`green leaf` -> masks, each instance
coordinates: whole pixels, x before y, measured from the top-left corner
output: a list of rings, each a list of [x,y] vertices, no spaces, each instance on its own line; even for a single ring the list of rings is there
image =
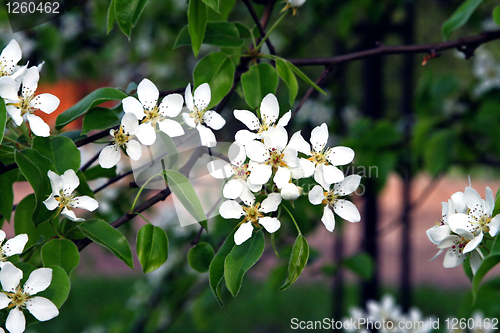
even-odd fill
[[[139,18],[143,12],[149,0],[139,0],[133,15],[132,18],[132,26],[134,26],[135,27]]]
[[[115,16],[114,4],[114,0],[111,0],[110,4],[108,8],[107,15],[107,35],[113,29],[115,21],[116,21]]]
[[[91,240],[107,248],[118,258],[125,262],[129,267],[134,268],[131,250],[127,240],[123,234],[104,221],[99,219],[94,219],[83,222],[80,226],[83,233]]]
[[[494,241],[491,248],[490,253],[486,256],[485,256],[480,265],[473,279],[472,284],[472,290],[473,302],[477,301],[476,300],[477,296],[481,282],[485,276],[493,267],[497,266],[500,262],[500,238],[498,235]]]
[[[55,168],[51,160],[47,158],[34,149],[26,149],[24,150],[15,152],[15,159],[21,172],[29,182],[35,192],[36,200],[36,207],[32,216],[34,225],[37,225],[51,218],[54,212],[48,210],[43,203],[44,200],[49,197],[52,191],[51,190],[50,181],[47,174],[49,170],[55,171]]]
[[[472,14],[476,9],[484,0],[468,0],[463,2],[460,6],[452,15],[442,26],[442,33],[445,40],[448,39],[452,32],[453,32],[465,24],[469,19]]]
[[[500,26],[500,6],[496,6],[494,9],[492,14],[494,22],[498,25]]]
[[[61,136],[51,137],[40,137],[36,136],[33,141],[33,148],[41,154],[51,160],[55,167],[58,174],[61,175],[66,171],[70,169],[77,171],[80,166],[81,160],[80,152],[72,140],[69,138]]]
[[[276,59],[276,69],[280,78],[284,81],[288,89],[289,97],[289,103],[291,107],[298,93],[298,84],[297,80],[295,76],[287,61],[280,59]]]
[[[15,212],[14,219],[14,230],[16,235],[23,234],[28,234],[28,241],[24,248],[26,249],[33,245],[37,243],[40,234],[33,222],[32,217],[36,203],[36,199],[34,194],[30,194],[21,200],[18,205]]]
[[[0,145],[0,161],[5,164],[15,163],[14,155],[15,149],[12,147],[5,145]]]
[[[202,206],[197,195],[188,179],[185,176],[178,172],[173,170],[164,170],[167,180],[168,185],[177,198],[191,215],[202,225],[205,230],[207,230],[207,226],[206,217]]]
[[[211,108],[221,101],[224,96],[229,92],[233,84],[235,69],[234,65],[230,58],[225,54],[220,52],[213,52],[199,61],[195,68],[193,74],[195,88],[204,83],[208,83],[211,90],[211,101],[207,108]]]
[[[0,213],[2,216],[0,219],[0,228],[3,223],[3,220],[10,222],[12,211],[14,199],[13,186],[18,177],[19,170],[15,169],[16,170],[11,170],[0,175]]]
[[[372,276],[374,271],[373,262],[371,258],[367,253],[361,253],[345,259],[343,262],[344,265],[353,272],[365,280],[369,280]]]
[[[2,143],[6,125],[7,121],[7,114],[5,102],[1,97],[0,99],[0,144]]]
[[[130,39],[130,36],[133,25],[132,20],[139,2],[139,0],[114,0],[115,19],[123,33]]]
[[[272,93],[274,94],[278,85],[278,75],[274,67],[267,63],[262,63],[251,67],[248,71],[241,76],[241,81],[245,99],[250,108],[254,109],[260,106],[262,100],[267,94]]]
[[[65,239],[52,239],[42,247],[41,252],[42,259],[44,267],[49,267],[54,265],[59,266],[65,270],[68,275],[70,275],[73,269],[77,267],[79,263],[80,259],[80,255],[75,243],[69,240]]]
[[[66,110],[57,117],[56,122],[56,129],[59,130],[79,117],[83,115],[91,109],[105,102],[124,99],[128,95],[120,90],[113,88],[106,87],[104,88],[100,88],[91,93],[85,97],[76,104]]]
[[[79,179],[79,185],[76,189],[76,192],[81,195],[86,195],[91,197],[94,198],[94,193],[89,186],[87,182],[87,180],[84,173],[80,171],[77,171],[76,174]]]
[[[204,38],[207,22],[207,7],[202,0],[189,0],[188,11],[188,29],[192,44],[193,54],[197,57]]]
[[[94,179],[103,178],[112,178],[116,176],[116,166],[113,167],[108,169],[107,168],[103,168],[99,165],[90,168],[84,171],[84,174],[87,181],[96,180]]]
[[[435,176],[447,170],[451,162],[453,155],[453,146],[456,141],[456,134],[454,130],[450,129],[443,129],[445,130],[436,131],[428,138],[425,151],[424,152],[424,164],[426,168],[431,174]]]
[[[214,251],[213,247],[209,244],[205,242],[200,242],[190,249],[188,253],[188,262],[191,267],[196,271],[200,273],[208,272],[212,259],[214,258]]]
[[[203,0],[204,3],[218,13],[219,13],[219,0]]]
[[[159,227],[148,224],[140,228],[137,237],[136,251],[138,258],[142,266],[144,273],[150,273],[157,269],[168,260],[168,239],[167,235],[163,229]]]
[[[92,130],[100,130],[110,128],[116,126],[120,124],[120,119],[116,113],[112,110],[107,108],[96,107],[86,113],[83,119],[81,134],[86,134]]]
[[[260,230],[249,239],[240,245],[234,245],[233,249],[226,257],[224,265],[224,275],[227,286],[233,297],[237,296],[241,287],[244,274],[259,260],[263,253],[265,245],[263,232]]]
[[[166,166],[167,169],[175,169],[178,160],[179,154],[177,150],[176,146],[172,138],[163,132],[160,131],[158,134],[163,142],[165,146],[167,154],[163,159],[164,162],[167,161]]]
[[[288,277],[284,284],[281,286],[280,291],[283,291],[290,287],[298,278],[306,265],[309,257],[309,247],[307,242],[305,238],[300,234],[299,234],[293,246],[290,258],[288,269]]]
[[[244,40],[240,38],[238,30],[234,24],[230,22],[208,22],[206,26],[205,37],[204,35],[203,44],[207,44],[222,47],[239,47],[244,44]],[[174,44],[174,48],[187,45],[191,45],[191,41],[190,36],[188,30],[188,26],[184,26],[180,31]]]
[[[495,198],[495,205],[494,209],[492,213],[492,217],[497,216],[495,215],[500,214],[500,187],[499,187],[496,193]]]
[[[235,227],[232,231],[228,236],[214,257],[210,264],[209,269],[209,283],[212,291],[216,299],[221,307],[225,306],[224,305],[221,298],[221,292],[222,280],[224,276],[224,263],[227,256],[232,250],[234,246],[234,234],[238,227]]]
[[[290,62],[285,60],[287,64],[298,77],[299,77],[309,85],[319,92],[325,95],[327,95],[325,91],[318,86],[304,73],[296,66]]]
[[[45,290],[37,294],[37,296],[45,297],[49,299],[59,308],[62,306],[68,297],[70,289],[70,281],[68,275],[64,269],[58,266],[52,265],[54,266],[47,267],[52,269],[52,280],[50,286]]]
[[[239,33],[240,38],[246,39],[251,37],[250,30],[248,27],[240,22],[233,22]]]

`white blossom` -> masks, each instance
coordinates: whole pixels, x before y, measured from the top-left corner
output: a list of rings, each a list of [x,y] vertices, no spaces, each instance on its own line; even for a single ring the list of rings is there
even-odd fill
[[[262,225],[269,233],[273,233],[279,229],[281,225],[280,221],[276,218],[263,215],[276,211],[281,201],[281,196],[277,193],[271,193],[264,201],[255,204],[255,200],[250,200],[249,202],[245,202],[245,206],[240,205],[239,203],[233,200],[226,201],[219,207],[219,212],[222,217],[226,219],[238,219],[243,216],[245,216],[234,236],[235,245],[240,245],[252,236],[254,226],[260,228]]]
[[[253,112],[246,110],[234,110],[234,117],[244,123],[250,131],[246,130],[240,130],[236,133],[235,138],[236,142],[244,145],[250,141],[263,138],[263,134],[273,127],[280,126],[284,127],[289,123],[291,116],[291,110],[286,113],[277,121],[279,114],[279,104],[275,94],[270,93],[263,98],[260,107],[261,120],[260,121]]]
[[[129,157],[134,160],[138,160],[142,156],[142,151],[140,143],[132,138],[137,132],[139,124],[135,114],[131,113],[127,113],[122,117],[120,128],[117,130],[111,128],[110,133],[113,139],[113,143],[111,145],[104,147],[99,155],[99,162],[102,168],[111,168],[117,164],[121,158],[121,146],[125,149]]]
[[[356,175],[350,175],[341,182],[334,185],[334,187],[327,192],[323,192],[323,188],[317,184],[309,193],[309,200],[313,205],[325,204],[323,215],[321,220],[324,224],[328,231],[332,232],[335,227],[335,223],[334,212],[341,217],[341,218],[350,222],[359,222],[361,218],[359,212],[353,203],[344,199],[340,199],[340,197],[353,193],[358,187],[362,176]]]
[[[185,123],[192,128],[196,128],[199,133],[202,146],[211,147],[216,146],[217,142],[214,134],[210,128],[217,130],[221,129],[226,123],[225,119],[215,111],[207,109],[211,99],[211,91],[208,83],[202,83],[194,92],[194,98],[192,93],[190,84],[189,83],[185,91],[185,101],[187,109],[191,112],[187,113],[185,111],[182,115]]]
[[[50,286],[52,278],[52,268],[40,268],[33,271],[23,286],[19,285],[24,273],[19,269],[9,262],[4,265],[0,272],[0,281],[4,292],[0,294],[0,309],[9,308],[10,311],[7,317],[5,327],[11,333],[23,333],[27,324],[23,310],[26,309],[39,321],[46,321],[56,317],[59,313],[58,309],[49,299],[34,295],[46,289]]]
[[[48,210],[53,210],[58,208],[58,213],[60,212],[71,220],[77,222],[84,221],[84,218],[77,218],[75,214],[72,210],[72,208],[82,208],[91,211],[93,211],[98,208],[99,204],[96,200],[88,196],[81,196],[77,197],[75,190],[79,185],[80,182],[74,170],[70,169],[60,176],[52,171],[48,170],[48,176],[50,180],[52,191],[51,195],[43,202]]]
[[[26,120],[29,122],[32,132],[36,135],[46,137],[50,135],[50,127],[39,117],[34,115],[35,111],[39,110],[45,113],[49,114],[56,110],[59,105],[60,101],[56,96],[46,93],[35,95],[39,79],[39,73],[37,67],[30,67],[22,77],[22,87],[20,96],[17,91],[18,84],[13,78],[8,76],[1,78],[0,83],[0,97],[5,98],[7,111],[18,127]]]
[[[344,179],[344,175],[342,171],[335,166],[345,165],[351,162],[354,158],[355,153],[351,148],[347,147],[339,146],[331,148],[325,148],[328,140],[329,134],[327,125],[324,123],[321,125],[316,127],[312,130],[310,139],[312,146],[312,151],[310,147],[306,155],[311,156],[308,160],[302,159],[301,163],[304,169],[305,177],[309,177],[314,174],[315,181],[322,186],[325,190],[329,188],[331,184],[339,182]]]
[[[139,84],[137,88],[138,99],[131,96],[127,97],[122,101],[123,107],[125,113],[133,113],[140,122],[140,124],[135,135],[142,144],[147,145],[152,145],[156,140],[156,125],[163,132],[171,137],[175,137],[183,135],[184,131],[181,125],[177,121],[168,118],[177,117],[182,109],[183,101],[182,95],[178,94],[170,94],[164,97],[158,106],[159,91],[152,81],[145,78]]]

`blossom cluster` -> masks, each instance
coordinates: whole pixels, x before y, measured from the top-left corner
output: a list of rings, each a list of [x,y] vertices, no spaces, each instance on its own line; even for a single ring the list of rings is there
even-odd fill
[[[350,316],[349,320],[343,319],[347,323],[357,323],[346,328],[346,332],[356,332],[367,333],[372,331],[375,326],[377,331],[383,333],[387,332],[398,333],[402,332],[426,333],[432,331],[432,318],[424,319],[420,310],[415,307],[410,308],[407,314],[403,313],[401,309],[396,303],[394,299],[390,294],[385,294],[380,302],[373,300],[366,301],[366,312],[360,308],[354,307],[349,309]]]
[[[329,132],[325,123],[312,130],[309,144],[302,136],[300,131],[295,132],[290,139],[286,128],[291,117],[291,111],[287,112],[279,119],[279,103],[274,94],[268,94],[262,101],[260,107],[260,120],[253,112],[246,110],[234,110],[234,116],[248,128],[237,132],[235,136],[235,141],[230,147],[228,152],[229,162],[217,160],[208,164],[209,174],[218,179],[229,179],[223,189],[223,195],[227,200],[219,207],[219,212],[223,218],[230,219],[244,218],[234,236],[235,244],[240,245],[251,237],[254,229],[264,227],[270,234],[276,231],[282,226],[276,215],[282,200],[296,200],[302,195],[308,195],[310,202],[315,205],[325,204],[322,220],[328,230],[333,232],[335,225],[334,212],[342,218],[351,222],[360,222],[359,212],[353,203],[341,198],[352,193],[358,188],[361,178],[358,174],[344,177],[343,171],[336,167],[352,162],[355,152],[349,147],[327,147]],[[302,187],[296,184],[298,180],[312,177],[317,184],[307,194]],[[266,197],[262,200],[256,200],[257,192],[260,198]],[[241,205],[236,199],[242,200]]]
[[[45,290],[50,286],[52,279],[52,268],[43,268],[35,269],[30,275],[25,283],[21,286],[21,280],[23,276],[23,271],[12,264],[7,258],[22,253],[29,237],[25,234],[20,234],[9,240],[5,240],[5,232],[0,229],[0,282],[1,286],[0,295],[0,310],[7,309],[9,310],[5,324],[7,331],[11,333],[23,333],[27,324],[23,310],[28,310],[38,321],[46,321],[56,317],[59,313],[55,303],[44,297],[34,295]],[[5,332],[1,327],[0,332]]]
[[[45,113],[50,114],[58,108],[60,101],[56,96],[46,93],[36,95],[35,92],[38,86],[39,74],[43,66],[43,63],[37,66],[33,66],[28,68],[28,64],[21,66],[16,65],[22,59],[22,54],[20,46],[14,39],[3,49],[0,55],[0,96],[5,100],[7,112],[18,127],[28,120],[32,133],[38,136],[47,137],[50,135],[50,129],[43,119],[33,114],[39,110]]]
[[[484,256],[480,248],[482,244],[487,238],[496,236],[500,227],[500,215],[492,216],[495,204],[494,197],[491,189],[486,186],[485,199],[482,199],[478,192],[470,186],[465,188],[465,192],[458,192],[452,195],[448,202],[442,202],[442,217],[439,223],[426,231],[428,237],[430,241],[437,245],[439,251],[433,259],[439,255],[446,249],[443,265],[446,269],[458,266],[464,262],[469,256],[472,272],[475,274],[481,263]]]

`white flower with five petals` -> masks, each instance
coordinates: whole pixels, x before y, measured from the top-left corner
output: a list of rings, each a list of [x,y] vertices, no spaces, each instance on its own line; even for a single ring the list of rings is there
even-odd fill
[[[360,184],[361,176],[357,175],[350,175],[340,182],[334,185],[334,187],[327,192],[323,192],[323,188],[317,184],[309,193],[309,201],[314,205],[325,204],[323,215],[321,220],[324,224],[328,231],[332,232],[335,227],[335,223],[334,212],[342,218],[350,222],[359,222],[361,218],[358,210],[352,202],[339,198],[342,196],[348,195],[354,192]]]
[[[482,235],[475,236],[467,230],[458,228],[454,230],[455,234],[451,234],[443,239],[438,246],[439,249],[448,249],[443,260],[443,268],[451,268],[456,267],[463,263],[469,254],[470,251],[470,263],[473,273],[475,274],[481,263],[483,255],[477,247],[482,240]],[[449,228],[453,228],[451,224]]]
[[[20,234],[6,241],[5,242],[6,235],[4,231],[0,229],[0,244],[4,243],[0,247],[0,269],[7,262],[7,258],[14,255],[22,253],[27,242],[28,242],[28,238],[27,234]]]
[[[182,115],[185,123],[190,127],[196,129],[199,133],[202,146],[211,147],[215,147],[217,143],[215,136],[211,129],[218,130],[224,126],[226,122],[224,118],[215,111],[211,110],[206,110],[211,100],[211,91],[208,83],[204,83],[195,89],[194,94],[194,100],[190,85],[189,83],[185,91],[185,101],[187,109],[191,112],[187,113],[185,111]]]
[[[112,129],[110,130],[110,134],[113,138],[113,142],[111,145],[104,147],[99,155],[99,163],[102,168],[111,168],[117,164],[121,157],[121,153],[120,148],[123,147],[126,151],[129,157],[134,160],[138,160],[142,154],[141,144],[137,141],[132,139],[137,132],[139,124],[135,114],[131,113],[126,113],[121,120],[121,125],[118,130]]]
[[[39,79],[39,73],[37,67],[32,67],[27,70],[22,79],[22,83],[21,96],[17,92],[17,82],[11,77],[3,77],[0,86],[0,96],[6,100],[6,105],[7,111],[17,125],[20,126],[25,119],[29,122],[32,132],[36,135],[46,137],[50,135],[50,127],[39,117],[32,114],[36,111],[39,110],[45,113],[49,114],[56,110],[59,105],[60,101],[57,97],[51,94],[47,93],[40,94],[35,96],[35,92],[37,88]]]
[[[320,126],[315,127],[312,131],[310,141],[313,147],[305,154],[311,156],[308,160],[302,159],[301,163],[304,169],[305,177],[309,177],[314,174],[315,181],[322,186],[325,190],[329,188],[331,184],[340,182],[344,179],[344,175],[342,171],[335,166],[345,165],[351,162],[354,158],[355,153],[351,148],[347,147],[339,146],[331,148],[325,148],[328,140],[329,134],[327,125],[324,123]]]
[[[46,289],[50,286],[52,279],[52,268],[40,268],[33,271],[23,286],[19,285],[24,273],[11,263],[6,263],[0,271],[0,281],[4,292],[0,294],[0,309],[9,308],[11,309],[7,317],[5,327],[11,333],[20,333],[24,332],[26,325],[26,320],[23,311],[26,308],[34,317],[40,321],[46,321],[56,317],[59,313],[58,309],[49,299],[39,296],[33,296]]]
[[[141,143],[145,145],[152,145],[156,140],[156,125],[163,132],[171,137],[175,137],[183,135],[184,131],[181,125],[177,121],[168,118],[177,117],[182,109],[183,101],[182,95],[178,94],[170,94],[164,97],[159,105],[157,105],[159,97],[159,91],[153,82],[145,78],[139,84],[137,88],[138,99],[131,96],[127,97],[122,101],[123,107],[125,113],[133,113],[141,123],[137,130],[136,136]]]
[[[276,124],[279,114],[279,104],[275,94],[270,93],[263,98],[260,107],[260,113],[262,120],[259,120],[253,112],[246,110],[234,110],[234,117],[246,125],[249,130],[240,130],[236,133],[235,138],[236,142],[244,145],[250,141],[263,138],[263,133],[267,132],[270,128],[280,126],[284,127],[289,123],[291,116],[291,111],[289,111],[282,116]],[[255,133],[251,131],[257,131]]]
[[[245,216],[240,226],[234,235],[234,240],[236,245],[240,245],[252,236],[254,226],[257,227],[263,226],[269,233],[273,233],[279,229],[281,225],[280,221],[274,217],[264,216],[264,214],[270,213],[276,211],[281,201],[281,196],[277,193],[271,193],[267,198],[260,203],[255,204],[254,200],[245,203],[246,206],[241,206],[238,202],[231,200],[226,201],[219,207],[219,212],[222,217],[226,219],[238,219],[243,216]]]
[[[77,218],[75,214],[72,210],[72,208],[82,208],[91,211],[93,211],[98,208],[99,204],[96,200],[88,196],[84,196],[76,197],[75,189],[78,187],[80,182],[74,170],[68,169],[61,177],[52,171],[48,170],[48,176],[50,180],[52,191],[51,195],[43,202],[48,210],[53,210],[58,208],[58,213],[60,212],[71,220],[77,222],[84,221],[84,218]]]

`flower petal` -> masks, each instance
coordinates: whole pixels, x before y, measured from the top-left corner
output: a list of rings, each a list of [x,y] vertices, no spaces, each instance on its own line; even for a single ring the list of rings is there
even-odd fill
[[[5,240],[6,236],[5,232],[4,231],[0,229],[0,244]]]
[[[291,180],[291,173],[289,169],[284,167],[278,167],[278,169],[273,179],[274,183],[277,185],[278,189],[280,189]]]
[[[18,254],[22,253],[27,242],[28,242],[28,238],[27,234],[20,234],[10,239],[2,246],[2,249],[7,257]]]
[[[287,112],[281,117],[276,126],[280,126],[284,127],[287,126],[291,118],[291,110]]]
[[[176,93],[174,94],[170,94],[164,97],[162,101],[159,106],[159,110],[161,114],[165,116],[172,117],[172,118],[178,116],[182,109],[184,102],[182,95]]]
[[[254,133],[247,130],[238,130],[235,136],[235,141],[240,144],[245,145],[250,142],[258,138],[260,136],[256,133]]]
[[[20,47],[18,43],[15,39],[12,39],[9,43],[2,51],[0,55],[0,60],[6,68],[8,71],[11,75],[13,71],[18,62],[21,60],[22,56],[22,52]]]
[[[226,122],[224,118],[221,115],[214,111],[207,111],[204,115],[203,119],[206,125],[210,127],[215,130],[219,130],[220,129],[224,126]]]
[[[439,245],[443,240],[445,238],[451,234],[451,230],[448,225],[442,225],[438,226],[436,225],[426,230],[426,234],[430,241],[436,245]]]
[[[281,195],[278,193],[272,193],[268,195],[268,197],[264,200],[263,200],[259,209],[259,212],[266,213],[275,212],[278,208],[278,207],[282,200]]]
[[[7,307],[10,303],[10,299],[6,294],[2,293],[0,293],[0,309],[3,309]]]
[[[215,147],[217,143],[216,137],[215,136],[211,129],[202,125],[199,125],[195,128],[198,130],[200,138],[201,144],[202,146],[209,147]]]
[[[127,144],[126,149],[127,155],[133,160],[139,160],[142,155],[142,150],[141,146],[139,142],[135,140],[130,140]]]
[[[338,199],[334,204],[333,208],[336,214],[337,214],[342,218],[350,222],[359,222],[361,219],[360,214],[356,206],[351,202],[347,200],[342,199]]]
[[[463,252],[464,254],[469,252],[477,248],[478,245],[482,242],[483,238],[483,233],[481,232],[480,231],[479,235],[475,236],[472,240],[467,243],[463,250]]]
[[[267,161],[270,158],[268,150],[267,150],[265,145],[261,142],[257,141],[250,141],[252,142],[248,142],[245,146],[247,156],[253,161],[258,163],[262,163]]]
[[[495,204],[494,197],[492,191],[489,187],[486,187],[485,196],[485,213],[490,216],[492,215]]]
[[[207,166],[208,171],[212,176],[213,177],[217,179],[226,179],[230,177],[234,174],[233,170],[230,165],[226,161],[220,160],[215,160],[208,163]]]
[[[63,189],[68,195],[70,194],[79,186],[80,182],[80,181],[74,170],[70,169],[69,169],[64,172],[65,173],[61,176],[63,185]]]
[[[18,94],[16,88],[17,85],[15,80],[12,77],[6,76],[2,77],[0,77],[0,96],[4,99],[6,99],[17,102],[19,99]]]
[[[42,118],[39,117],[32,114],[27,114],[27,119],[30,125],[31,130],[35,135],[43,137],[47,137],[50,136],[50,128],[45,122]]]
[[[444,237],[438,245],[439,250],[440,249],[443,249],[451,247],[460,239],[460,237],[456,235],[449,235],[445,237]]]
[[[144,108],[142,104],[135,97],[129,96],[122,100],[122,103],[123,109],[125,113],[131,113],[135,115],[138,120],[142,120],[145,116]]]
[[[314,180],[319,184],[326,190],[329,190],[330,184],[325,182],[323,174],[323,169],[324,165],[322,164],[320,164],[316,166],[314,173]]]
[[[273,124],[275,122],[279,115],[279,104],[277,99],[275,95],[271,93],[270,93],[264,97],[261,103],[260,107],[260,111],[262,119],[264,120],[267,125]]]
[[[467,206],[470,210],[470,214],[479,217],[483,214],[484,210],[483,201],[478,192],[474,189],[470,187],[466,187],[464,193],[464,199]]]
[[[52,194],[45,200],[43,202],[48,210],[52,210],[56,209],[59,205],[59,203],[55,198],[54,194],[50,193]]]
[[[189,113],[184,113],[186,112],[182,113],[182,117],[186,125],[192,128],[194,128],[196,127],[196,123],[193,117],[191,117]]]
[[[497,216],[493,217],[488,226],[489,226],[489,232],[492,237],[495,237],[497,234],[500,228],[500,215],[495,215]]]
[[[39,73],[36,67],[30,67],[26,72],[22,80],[22,95],[26,97],[33,95],[37,88],[39,79]]]
[[[244,181],[240,179],[239,181],[242,183],[242,190],[240,195],[240,199],[248,206],[252,205],[255,201],[255,197],[252,192],[251,192],[247,182]]]
[[[17,126],[19,126],[22,124],[24,120],[22,115],[21,114],[21,110],[14,106],[10,105],[6,107],[8,113],[14,121]]]
[[[235,142],[233,142],[228,149],[228,157],[233,165],[236,166],[242,166],[244,163],[246,159],[246,155],[244,146]]]
[[[337,166],[338,165],[345,165],[353,161],[355,155],[354,150],[348,147],[338,146],[339,147],[335,147],[331,148],[326,156],[327,160],[333,165]]]
[[[280,227],[281,225],[280,221],[276,218],[272,217],[262,217],[264,218],[260,218],[258,221],[259,224],[263,225],[267,232],[272,233],[276,232]]]
[[[219,212],[222,217],[226,219],[239,219],[243,214],[244,216],[244,211],[241,205],[235,201],[233,200],[228,200],[224,202],[223,202],[219,209]]]
[[[326,123],[324,123],[321,125],[316,127],[312,130],[311,135],[310,141],[312,146],[312,149],[316,152],[321,152],[325,146],[328,140],[329,135],[328,130]]]
[[[53,172],[54,171],[49,170],[47,174],[50,180],[51,185],[52,193],[58,195],[60,191],[63,187],[63,182],[62,177]]]
[[[287,166],[291,168],[295,168],[299,167],[299,163],[300,163],[297,152],[295,149],[289,148],[287,147],[283,152],[283,161]]]
[[[9,292],[13,292],[19,285],[20,281],[23,276],[23,271],[16,267],[10,262],[6,262],[0,271],[0,282],[4,291]]]
[[[51,319],[57,316],[59,312],[57,308],[52,301],[51,301],[46,298],[37,296],[29,299],[26,303],[26,308],[37,320],[42,321],[46,321]]]
[[[73,207],[85,209],[89,211],[93,211],[97,209],[99,205],[98,201],[88,196],[82,196],[74,198],[74,200]]]
[[[189,83],[185,90],[184,101],[185,99],[186,106],[189,110],[190,111],[194,111],[193,97],[190,83]],[[192,127],[194,127],[193,125]]]
[[[325,199],[325,195],[323,190],[321,186],[317,185],[316,184],[310,192],[309,191],[308,197],[311,204],[316,205],[321,204],[324,199]]]
[[[171,137],[176,137],[181,136],[185,134],[184,130],[180,124],[176,121],[171,119],[165,119],[158,123],[158,125],[160,130],[166,134]]]
[[[325,226],[328,231],[333,232],[333,231],[335,227],[335,220],[334,215],[330,208],[327,206],[325,206],[324,209],[323,215],[321,219],[321,220]]]
[[[446,268],[451,268],[456,267],[463,263],[467,256],[460,253],[451,249],[449,249],[445,254],[443,263],[443,267]]]
[[[248,179],[250,183],[257,185],[262,185],[268,182],[272,174],[272,168],[270,165],[262,164],[255,164],[252,168],[250,175]]]
[[[48,93],[45,93],[38,95],[34,98],[30,104],[36,109],[38,109],[47,114],[50,114],[58,108],[60,104],[60,102],[59,98],[54,95]]]
[[[23,333],[25,330],[26,324],[26,320],[24,315],[22,311],[17,307],[16,307],[12,309],[8,315],[5,325],[6,329],[11,333]]]
[[[247,110],[234,110],[233,114],[235,115],[233,116],[247,126],[248,129],[253,130],[258,130],[260,127],[260,122],[256,115],[254,113]]]
[[[288,135],[286,131],[283,127],[274,127],[263,133],[264,143],[267,149],[275,148],[275,149],[279,151],[283,151],[285,148],[287,144],[288,139]]]
[[[464,194],[463,192],[455,192],[451,197],[452,203],[453,201],[453,206],[457,213],[466,213],[467,209],[467,204],[466,206]],[[448,217],[450,215],[449,213]]]
[[[29,295],[33,295],[45,290],[50,286],[52,279],[52,268],[40,268],[33,271],[30,275],[28,279],[25,283],[23,288],[24,292]]]
[[[304,172],[303,178],[307,178],[311,177],[314,174],[315,170],[315,166],[313,162],[308,160],[308,159],[303,158],[299,158],[299,163],[301,166]]]
[[[139,84],[137,88],[138,99],[145,108],[149,110],[156,106],[159,96],[159,92],[155,84],[148,79],[144,78]]]
[[[99,155],[99,163],[102,168],[111,168],[117,164],[120,161],[121,157],[121,153],[117,146],[115,145],[108,145],[102,149],[100,154]]]
[[[247,222],[242,224],[241,225],[235,233],[234,236],[234,240],[236,245],[240,245],[251,237],[253,232],[253,226],[251,222]]]
[[[342,196],[348,195],[356,191],[359,186],[361,180],[361,176],[357,175],[348,175],[350,176],[344,178],[341,182],[334,185],[334,193],[335,193]]]
[[[201,111],[206,109],[210,103],[211,99],[211,92],[210,87],[208,83],[203,83],[195,89],[194,94],[194,103],[197,108],[197,109]]]
[[[66,217],[72,221],[76,222],[80,222],[85,220],[82,218],[77,218],[75,214],[72,210],[69,210],[66,206],[61,212],[61,214],[65,215]]]
[[[448,224],[450,228],[453,232],[457,233],[457,229],[469,230],[469,231],[473,229],[472,225],[470,224],[469,217],[468,215],[461,213],[457,213],[447,217]]]
[[[280,192],[282,198],[286,200],[295,200],[299,198],[300,196],[300,188],[294,184],[292,183],[286,183],[282,188]]]
[[[241,194],[243,189],[241,184],[240,179],[231,179],[224,185],[223,190],[223,194],[224,198],[231,199],[237,199]]]
[[[310,155],[311,151],[311,147],[310,146],[301,135],[301,131],[297,131],[297,132],[293,134],[287,146],[289,148],[295,149],[297,151],[303,153],[307,155]]]
[[[155,128],[153,128],[152,124],[148,122],[149,123],[143,123],[139,125],[136,135],[137,139],[144,145],[150,146],[151,145],[155,143],[156,139],[156,132]]]
[[[482,262],[482,260],[480,256],[477,252],[478,251],[473,251],[475,252],[471,252],[470,257],[470,263],[473,274],[475,275],[480,266]]]
[[[130,134],[134,136],[137,131],[139,124],[137,116],[133,113],[129,113],[125,113],[121,120],[121,125],[123,129],[124,132]]]
[[[324,165],[323,168],[323,177],[324,181],[328,184],[336,183],[340,182],[344,180],[344,175],[342,171],[336,167],[331,165]]]

